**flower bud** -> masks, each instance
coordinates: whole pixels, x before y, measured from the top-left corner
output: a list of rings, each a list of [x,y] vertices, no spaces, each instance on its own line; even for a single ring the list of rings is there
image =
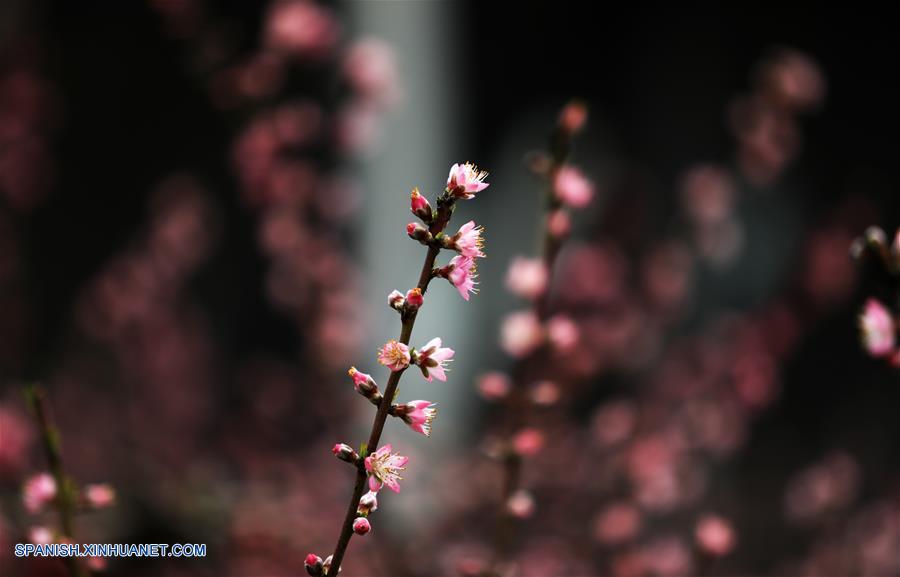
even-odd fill
[[[533,497],[528,491],[522,490],[518,490],[509,497],[506,503],[506,507],[509,514],[514,517],[520,519],[525,519],[529,517],[533,514],[535,507],[535,503]]]
[[[568,103],[562,110],[559,119],[559,127],[566,135],[571,136],[580,131],[586,122],[588,113],[587,108],[583,101],[575,100]]]
[[[357,510],[357,514],[360,516],[366,516],[377,509],[377,492],[369,491],[360,498]]]
[[[549,234],[555,238],[560,240],[566,238],[571,231],[571,219],[568,213],[563,209],[557,209],[548,215],[546,224]]]
[[[424,298],[421,289],[416,287],[407,291],[405,298],[405,302],[408,310],[416,310],[424,304]]]
[[[84,487],[84,497],[87,504],[93,508],[98,509],[104,508],[112,505],[115,501],[115,490],[108,484],[91,484]]]
[[[420,194],[418,188],[414,188],[411,193],[411,212],[426,224],[431,224],[433,220],[433,210],[426,198]]]
[[[379,396],[379,392],[377,384],[371,376],[358,370],[354,367],[351,367],[348,371],[349,376],[353,379],[355,390],[363,396],[371,400]]]
[[[407,225],[407,233],[409,237],[420,242],[421,244],[426,244],[434,239],[426,226],[420,223],[414,223],[412,222]]]
[[[390,307],[396,310],[400,311],[404,308],[405,300],[403,294],[397,290],[393,290],[388,296],[388,303]]]
[[[542,432],[533,428],[525,428],[517,433],[512,440],[512,448],[518,454],[525,457],[530,457],[536,455],[543,447],[545,443],[545,439]]]
[[[351,463],[356,463],[359,458],[358,454],[348,445],[341,443],[333,445],[332,452],[338,459]]]
[[[329,575],[333,557],[333,555],[328,555],[330,556],[326,557],[323,563],[323,575]],[[342,567],[338,567],[338,575],[342,571]]]
[[[358,535],[364,535],[371,531],[371,527],[369,521],[364,517],[358,517],[353,524],[353,531]]]
[[[323,560],[313,553],[309,553],[305,559],[304,565],[308,574],[314,577],[317,577],[323,575]]]

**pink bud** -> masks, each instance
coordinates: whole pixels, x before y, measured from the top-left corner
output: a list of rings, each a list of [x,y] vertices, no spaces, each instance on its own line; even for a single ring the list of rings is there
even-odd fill
[[[57,488],[55,480],[53,476],[47,473],[42,473],[33,476],[26,481],[23,492],[23,500],[26,510],[31,513],[35,513],[41,510],[46,504],[55,499],[57,492]]]
[[[371,531],[371,527],[369,521],[364,517],[358,517],[353,524],[353,530],[356,534],[360,535],[364,535]]]
[[[111,505],[115,502],[115,490],[108,484],[91,484],[84,487],[84,495],[87,502],[90,506],[98,509],[107,507]]]
[[[313,553],[309,553],[305,559],[304,565],[308,574],[314,577],[317,577],[323,574],[323,560]]]
[[[527,457],[536,455],[543,447],[545,443],[545,439],[542,432],[533,428],[526,428],[518,432],[514,437],[512,442],[513,448],[517,454]]]
[[[539,347],[543,341],[542,328],[537,316],[532,311],[523,311],[510,314],[503,322],[501,326],[501,344],[504,350],[511,356],[517,358],[523,358]]]
[[[556,403],[560,397],[560,392],[559,387],[555,382],[549,381],[541,381],[535,385],[531,393],[532,400],[536,405],[543,406],[550,406]]]
[[[548,337],[553,346],[558,350],[562,352],[566,352],[572,349],[578,341],[579,337],[579,331],[577,325],[569,318],[562,315],[557,315],[549,320],[547,327]]]
[[[347,444],[340,443],[333,445],[332,452],[338,459],[351,463],[356,463],[359,458],[358,454]]]
[[[364,516],[376,510],[378,506],[377,501],[377,492],[369,491],[360,498],[357,510],[357,515]]]
[[[509,379],[505,374],[498,372],[492,372],[481,375],[477,380],[477,387],[481,395],[488,400],[498,400],[507,396],[511,388],[511,384]]]
[[[568,213],[563,209],[557,209],[550,214],[547,218],[547,231],[555,238],[562,239],[568,236],[571,231],[571,219]]]
[[[433,219],[433,213],[432,208],[426,198],[420,194],[418,188],[413,188],[411,195],[411,211],[414,215],[423,220],[426,224],[430,224]]]
[[[593,186],[580,170],[571,166],[564,166],[557,172],[554,182],[554,190],[558,199],[565,204],[574,208],[584,208],[590,203],[593,197]]]
[[[695,538],[699,547],[708,554],[716,556],[722,556],[727,554],[733,550],[736,540],[732,526],[728,521],[718,516],[712,515],[708,515],[701,519],[696,526],[695,534]]]
[[[409,237],[422,243],[425,244],[431,241],[433,237],[427,227],[420,223],[411,222],[406,226],[407,233]]]
[[[529,518],[533,514],[535,507],[535,503],[533,497],[528,491],[522,490],[518,490],[510,496],[506,503],[507,511],[514,517],[521,519]]]
[[[531,300],[537,299],[545,292],[548,281],[548,272],[544,263],[540,260],[521,257],[515,257],[511,263],[506,276],[506,285],[509,290],[516,295]]]
[[[576,100],[570,102],[562,109],[559,120],[559,126],[567,135],[572,135],[580,131],[586,122],[588,113],[586,105],[581,101]]]
[[[417,309],[424,304],[424,298],[421,289],[415,287],[407,292],[405,299],[407,306],[413,309]]]

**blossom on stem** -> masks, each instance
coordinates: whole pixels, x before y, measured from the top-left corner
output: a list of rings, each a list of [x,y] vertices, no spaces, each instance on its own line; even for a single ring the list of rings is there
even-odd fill
[[[363,517],[357,517],[353,523],[353,531],[358,535],[364,535],[371,531],[371,526],[367,518]]]
[[[365,397],[370,399],[379,393],[378,387],[374,379],[369,375],[358,370],[354,367],[352,367],[347,371],[354,383],[354,387],[356,391]]]
[[[378,506],[377,501],[377,493],[373,491],[369,491],[360,498],[357,509],[357,515],[364,516],[376,510]]]
[[[396,405],[394,409],[394,414],[401,419],[414,431],[426,436],[430,436],[432,422],[436,415],[437,411],[435,404],[430,401],[424,400],[415,400],[402,405]]]
[[[424,303],[424,299],[422,291],[417,286],[407,292],[405,297],[405,301],[407,308],[412,310],[416,310],[421,307]]]
[[[390,340],[379,350],[378,361],[392,371],[400,371],[406,369],[410,363],[410,353],[407,345],[395,340]]]
[[[476,273],[477,269],[473,258],[462,255],[458,255],[452,259],[448,265],[439,271],[439,275],[445,277],[458,291],[464,300],[468,301],[470,293],[478,292],[475,288],[477,275]]]
[[[85,486],[83,494],[87,504],[96,509],[104,508],[112,505],[115,501],[116,496],[115,491],[109,484],[103,483],[99,484],[90,484]]]
[[[427,224],[431,224],[433,217],[433,210],[430,204],[426,198],[420,194],[418,188],[414,188],[411,193],[411,212],[425,223]]]
[[[554,192],[559,201],[574,208],[584,208],[589,204],[593,196],[593,187],[591,183],[583,174],[579,169],[571,166],[562,166],[555,176],[553,184]]]
[[[710,555],[717,556],[722,556],[728,554],[734,547],[736,541],[734,531],[731,525],[727,520],[715,515],[709,515],[702,518],[698,523],[695,530],[695,538],[700,549]]]
[[[426,226],[420,223],[411,222],[407,224],[406,229],[408,236],[414,240],[418,241],[423,244],[426,244],[433,239],[432,235]]]
[[[547,324],[547,334],[549,342],[558,350],[562,352],[569,351],[578,342],[579,336],[579,331],[577,325],[569,317],[562,315],[556,315],[549,320]]]
[[[402,310],[405,303],[405,299],[403,294],[397,290],[393,290],[388,296],[388,303],[391,308],[398,310]]]
[[[447,191],[456,198],[467,199],[473,198],[475,194],[483,190],[490,185],[483,180],[487,177],[488,173],[484,171],[480,171],[474,164],[468,162],[463,164],[454,164],[451,168],[448,176],[447,185]]]
[[[888,309],[876,299],[871,298],[866,301],[863,311],[859,317],[859,324],[863,345],[871,356],[880,357],[890,354],[894,347],[896,338],[896,329],[894,321]]]
[[[398,481],[403,480],[399,473],[404,470],[409,458],[392,452],[392,446],[388,444],[381,447],[374,453],[366,457],[364,464],[366,470],[369,474],[369,487],[371,492],[378,492],[382,487],[386,486],[399,494],[400,488]]]
[[[314,577],[319,576],[323,574],[323,560],[318,556],[310,552],[305,559],[304,565],[308,574]]]
[[[485,256],[482,250],[483,242],[482,234],[484,229],[471,220],[459,228],[457,233],[450,237],[445,237],[445,248],[455,250],[464,256],[474,258],[480,258]]]
[[[42,473],[33,476],[26,481],[23,491],[23,502],[26,509],[31,513],[35,513],[41,510],[43,506],[55,499],[57,492],[57,487],[54,477],[48,473]]]
[[[338,459],[351,463],[356,463],[359,458],[359,456],[349,445],[341,443],[333,445],[332,452]]]
[[[523,358],[539,347],[543,341],[543,333],[540,321],[532,311],[520,311],[509,315],[504,320],[501,326],[501,346],[509,355],[515,358]]]
[[[436,378],[441,381],[446,381],[445,364],[454,357],[455,352],[453,349],[442,347],[442,342],[440,338],[436,337],[427,343],[422,349],[415,351],[415,357],[414,362],[418,365],[422,372],[424,377],[430,382],[432,378]]]
[[[546,290],[549,275],[546,266],[541,260],[522,257],[515,257],[509,267],[506,278],[506,287],[514,294],[526,299],[533,300],[541,296]]]

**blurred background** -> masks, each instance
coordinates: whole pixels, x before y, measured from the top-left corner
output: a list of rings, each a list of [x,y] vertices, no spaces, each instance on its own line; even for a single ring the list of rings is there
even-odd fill
[[[850,242],[871,224],[893,231],[900,219],[895,143],[900,124],[892,20],[877,10],[772,6],[598,6],[554,2],[525,7],[464,1],[230,2],[179,0],[78,3],[6,0],[0,6],[0,574],[63,575],[67,568],[54,560],[15,559],[12,546],[57,523],[52,511],[32,512],[21,501],[25,481],[48,469],[21,392],[25,382],[41,382],[60,430],[66,471],[80,483],[108,483],[116,489],[116,505],[78,516],[79,543],[207,543],[205,559],[110,559],[91,568],[112,575],[301,575],[306,552],[327,556],[333,548],[353,482],[351,472],[328,452],[336,441],[358,446],[368,434],[373,409],[355,394],[345,372],[351,364],[385,382],[374,351],[399,330],[385,295],[414,286],[423,249],[405,236],[411,187],[435,199],[453,162],[474,161],[489,172],[490,189],[458,208],[455,225],[472,218],[485,226],[487,258],[479,265],[481,292],[466,304],[446,282],[434,284],[415,329],[413,345],[437,336],[457,351],[448,383],[428,383],[408,374],[400,396],[437,401],[442,411],[428,440],[390,421],[383,440],[411,458],[400,495],[383,495],[369,536],[352,539],[344,575],[475,575],[489,568],[502,474],[490,455],[504,412],[502,374],[515,370],[514,343],[500,337],[508,315],[529,306],[506,290],[509,261],[537,250],[542,184],[528,169],[527,154],[544,149],[564,103],[579,97],[591,112],[570,159],[593,181],[593,203],[572,213],[573,229],[550,283],[550,307],[577,327],[575,344],[546,354],[514,385],[535,392],[529,414],[543,446],[525,461],[522,483],[532,506],[514,506],[515,538],[502,570],[519,575],[900,575],[900,393],[897,369],[864,354],[855,319],[863,300],[880,289],[848,257]]]

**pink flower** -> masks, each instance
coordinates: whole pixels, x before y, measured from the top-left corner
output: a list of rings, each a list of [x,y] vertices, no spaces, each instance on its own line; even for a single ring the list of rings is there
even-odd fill
[[[534,428],[525,428],[518,432],[513,438],[512,444],[516,453],[527,457],[536,455],[543,447],[545,443],[545,438],[542,432]]]
[[[369,475],[369,487],[371,492],[378,492],[384,485],[399,494],[400,488],[398,481],[403,479],[398,474],[405,469],[408,457],[391,452],[393,447],[389,444],[383,446],[365,459],[365,467]]]
[[[374,379],[369,375],[358,370],[354,367],[351,367],[348,371],[349,376],[353,379],[355,390],[368,398],[378,391],[377,385]]]
[[[366,515],[377,510],[378,506],[377,501],[377,493],[373,491],[369,491],[360,498],[357,509],[357,515]]]
[[[383,105],[389,105],[397,98],[398,90],[398,84],[396,64],[392,48],[382,40],[374,38],[366,38],[359,41],[349,50],[344,63],[344,71],[352,86],[363,96]]]
[[[88,504],[92,507],[98,509],[107,507],[111,505],[115,502],[116,495],[114,489],[108,484],[93,484],[87,485],[84,489],[84,496]]]
[[[483,227],[475,225],[474,221],[470,220],[459,229],[457,233],[450,238],[449,247],[467,257],[476,258],[485,256],[481,249],[483,245],[483,240],[482,236],[483,231]]]
[[[397,416],[401,418],[412,430],[426,436],[430,436],[432,422],[436,415],[437,411],[434,403],[426,400],[418,400],[409,402],[404,405],[398,405],[395,410]]]
[[[440,338],[436,337],[427,343],[421,350],[417,350],[415,362],[420,368],[427,381],[432,381],[432,377],[436,378],[441,381],[446,381],[445,365],[454,355],[454,350],[442,347],[442,342]]]
[[[364,535],[371,531],[371,527],[369,521],[364,517],[359,517],[355,519],[352,526],[355,534],[360,535]]]
[[[317,57],[325,54],[338,41],[339,25],[331,12],[313,2],[295,1],[275,3],[268,17],[266,36],[268,45],[277,51],[302,57],[307,56]]]
[[[730,523],[724,519],[714,515],[710,515],[701,519],[698,523],[695,530],[695,538],[700,548],[708,554],[716,556],[722,556],[727,554],[734,548],[735,542],[735,537],[733,529]]]
[[[568,317],[560,315],[556,315],[548,321],[547,327],[548,337],[549,340],[557,350],[564,352],[570,350],[578,342],[579,332],[577,325]]]
[[[473,164],[468,162],[464,164],[454,164],[450,170],[447,182],[447,190],[455,197],[465,199],[471,199],[477,193],[488,187],[488,183],[483,182],[489,173],[480,170]]]
[[[575,208],[584,208],[589,204],[593,196],[593,187],[591,183],[582,173],[579,169],[571,166],[564,166],[557,172],[554,182],[554,188],[557,198],[562,202]]]
[[[408,346],[395,340],[390,340],[379,350],[378,361],[392,371],[401,371],[408,367],[410,363],[410,355]]]
[[[511,314],[504,319],[501,328],[501,347],[511,356],[517,358],[523,358],[539,347],[543,340],[543,333],[540,321],[532,311],[522,311]]]
[[[881,357],[890,354],[895,345],[895,326],[893,318],[887,308],[878,300],[870,298],[866,301],[864,309],[859,318],[859,323],[863,344],[869,354],[875,357]]]
[[[498,372],[491,372],[480,376],[477,381],[477,387],[482,396],[489,400],[498,400],[507,396],[511,388],[510,380],[505,374]]]
[[[44,526],[35,526],[30,528],[28,535],[29,542],[33,544],[50,544],[54,542],[54,536],[52,531],[48,528]]]
[[[548,280],[548,271],[542,260],[519,257],[515,257],[511,263],[506,276],[506,286],[515,295],[531,300],[538,298],[545,292]]]
[[[458,255],[452,259],[446,268],[446,277],[453,286],[456,287],[461,296],[468,302],[470,293],[477,293],[475,278],[477,278],[475,262],[473,258],[462,255]]]
[[[42,509],[44,505],[55,499],[57,492],[56,483],[54,477],[47,473],[42,473],[33,476],[26,481],[23,492],[23,502],[26,509],[31,513],[36,513]]]

